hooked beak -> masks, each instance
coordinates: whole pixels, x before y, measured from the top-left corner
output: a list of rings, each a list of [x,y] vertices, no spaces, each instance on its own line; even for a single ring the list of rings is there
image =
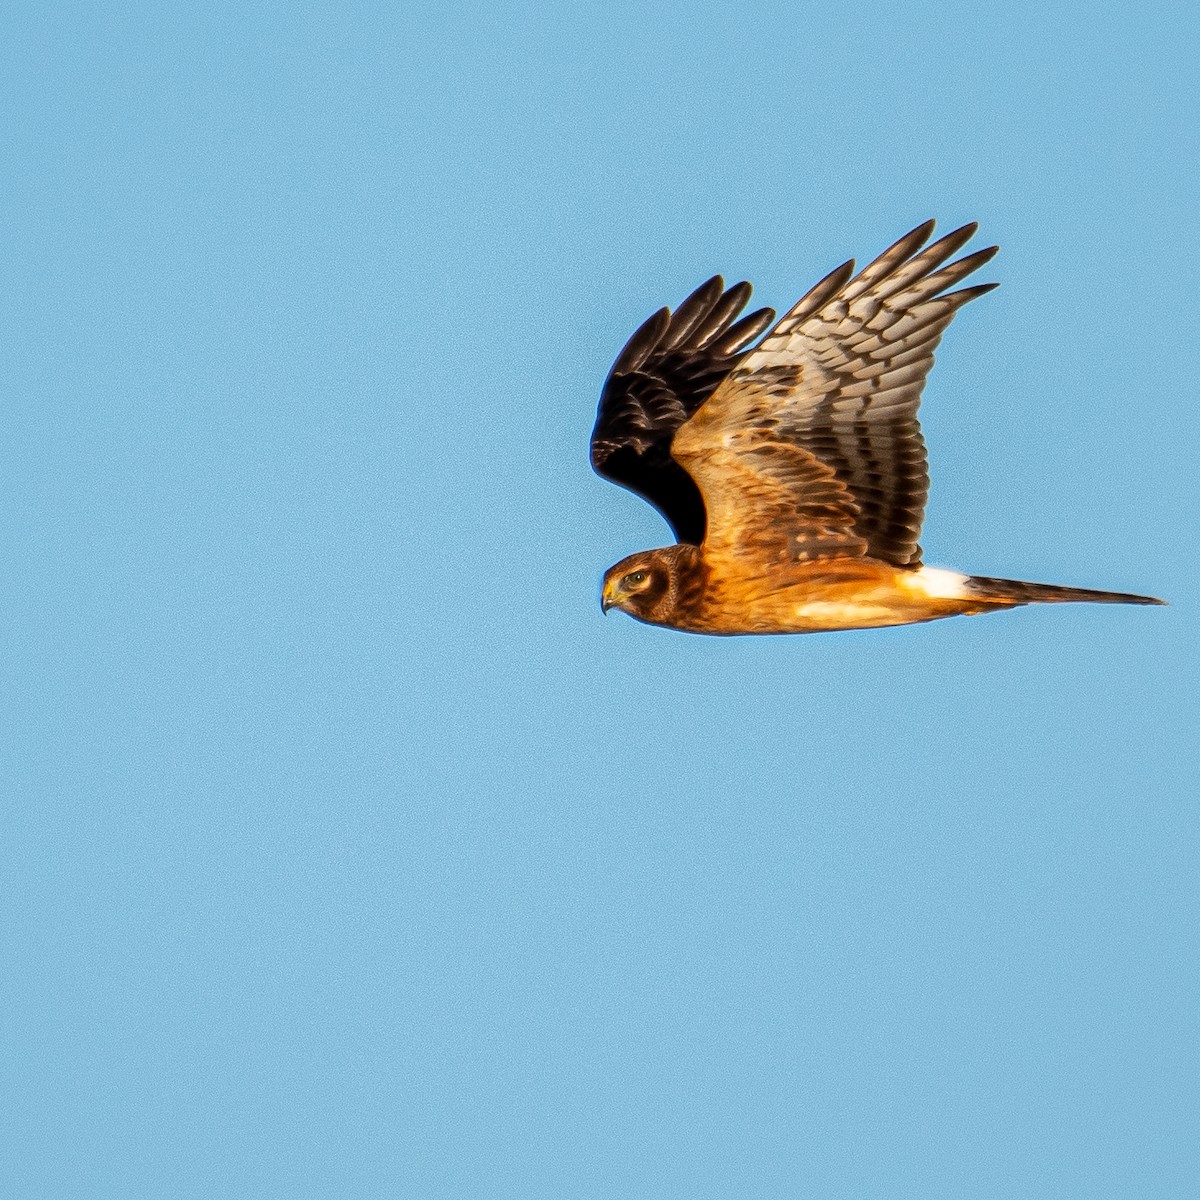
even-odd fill
[[[602,613],[607,614],[609,610],[617,604],[617,598],[614,587],[610,582],[606,582],[603,588],[601,599],[601,605]]]

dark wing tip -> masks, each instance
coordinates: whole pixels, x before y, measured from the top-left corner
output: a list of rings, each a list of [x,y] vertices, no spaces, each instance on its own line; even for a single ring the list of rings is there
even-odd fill
[[[811,314],[818,311],[846,285],[854,275],[856,264],[855,259],[849,259],[831,271],[809,290],[791,309],[781,324],[781,330],[789,329]]]
[[[732,325],[719,337],[711,342],[710,347],[714,354],[721,358],[729,358],[739,353],[754,341],[775,322],[776,313],[773,308],[765,307],[745,316]]]
[[[684,344],[697,329],[704,324],[714,308],[720,304],[725,291],[723,277],[716,275],[706,281],[686,298],[676,309],[660,347],[664,351],[674,350]]]
[[[671,325],[671,313],[669,308],[664,307],[652,315],[635,331],[619,354],[611,370],[611,375],[627,374],[637,370],[656,349]]]
[[[994,290],[999,286],[999,282],[989,282],[962,289],[946,294],[942,299],[953,301],[957,307]]]
[[[738,311],[746,304],[752,293],[753,287],[747,280],[742,280],[726,289],[723,302],[736,307]]]
[[[999,245],[992,245],[976,251],[965,257],[963,261],[971,263],[970,270],[974,270],[990,261],[994,258],[999,251]]]
[[[902,261],[912,256],[925,244],[933,233],[936,226],[936,221],[933,217],[917,226],[901,237],[878,257],[882,259],[893,256]]]

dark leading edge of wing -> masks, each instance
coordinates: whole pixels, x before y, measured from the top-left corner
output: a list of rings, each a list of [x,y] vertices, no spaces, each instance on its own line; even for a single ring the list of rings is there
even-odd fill
[[[591,441],[591,461],[597,473],[641,495],[662,513],[681,542],[698,544],[705,538],[705,508],[698,489],[686,471],[671,457],[670,448],[675,431],[692,415],[747,353],[747,348],[773,323],[775,312],[766,307],[737,320],[751,294],[751,285],[743,281],[726,290],[721,276],[714,276],[694,292],[673,313],[663,307],[637,330],[619,355],[604,386]]]

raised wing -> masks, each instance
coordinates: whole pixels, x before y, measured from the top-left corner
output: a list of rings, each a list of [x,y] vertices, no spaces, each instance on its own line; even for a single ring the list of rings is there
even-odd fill
[[[746,471],[770,487],[791,487],[799,503],[790,540],[796,558],[860,552],[900,566],[917,567],[921,554],[918,542],[928,488],[925,450],[916,416],[920,395],[940,337],[960,306],[996,284],[946,291],[994,256],[998,247],[989,247],[942,267],[978,228],[968,224],[921,250],[935,226],[931,220],[906,235],[855,276],[853,260],[834,270],[790,310],[677,433],[672,453],[695,480],[709,508],[708,539],[735,553],[753,552],[763,533],[753,528],[760,506],[756,500],[742,512],[730,499],[720,504],[723,529],[717,529],[717,497],[748,489]],[[838,486],[836,522],[828,511],[832,495],[824,493],[814,509],[805,499],[824,468]],[[807,462],[804,486],[781,481],[772,466],[788,454],[793,476]],[[841,543],[831,546],[829,528],[840,529]]]
[[[774,321],[774,309],[764,308],[738,319],[751,294],[751,286],[743,281],[726,290],[721,276],[714,276],[693,293],[672,313],[666,307],[647,320],[634,334],[617,359],[604,386],[591,441],[591,463],[599,474],[636,492],[658,509],[672,526],[678,541],[700,544],[707,530],[704,504],[694,481],[671,455],[671,443],[676,431],[712,394],[744,357],[746,348]]]

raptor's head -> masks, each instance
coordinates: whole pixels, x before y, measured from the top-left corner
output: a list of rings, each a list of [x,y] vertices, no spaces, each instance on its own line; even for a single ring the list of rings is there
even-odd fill
[[[693,556],[696,548],[689,546],[673,546],[667,548],[645,551],[629,556],[609,569],[604,576],[601,604],[603,611],[617,608],[640,620],[652,623],[665,623],[674,607],[677,597],[680,572],[680,551]]]

